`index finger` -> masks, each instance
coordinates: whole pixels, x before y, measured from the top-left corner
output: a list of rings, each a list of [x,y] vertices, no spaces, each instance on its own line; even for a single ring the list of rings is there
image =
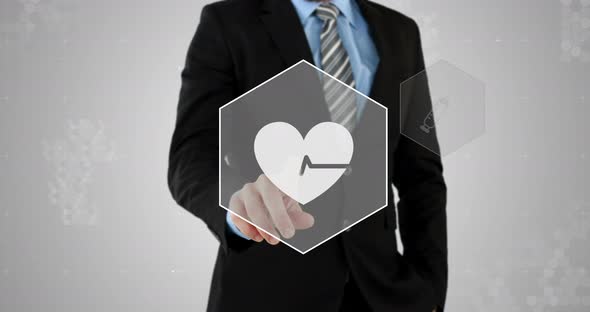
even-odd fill
[[[259,192],[273,222],[283,237],[288,238],[294,237],[295,229],[287,210],[284,202],[282,193],[265,175],[261,175],[258,182],[260,185]]]

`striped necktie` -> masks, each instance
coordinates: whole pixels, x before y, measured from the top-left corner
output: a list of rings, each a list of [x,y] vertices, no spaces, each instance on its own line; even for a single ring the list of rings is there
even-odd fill
[[[343,45],[337,29],[337,18],[340,12],[334,4],[330,3],[323,3],[316,9],[315,14],[324,22],[322,31],[320,36],[321,46],[321,61],[324,72],[339,80],[342,84],[333,79],[325,77],[324,82],[324,93],[333,122],[339,123],[352,132],[356,123],[356,115],[357,111],[356,100],[356,94],[345,85],[355,88],[355,83],[350,62],[349,57]]]

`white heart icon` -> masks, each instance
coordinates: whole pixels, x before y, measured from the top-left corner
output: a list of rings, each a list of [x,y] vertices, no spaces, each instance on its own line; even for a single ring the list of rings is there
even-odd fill
[[[335,184],[345,171],[352,158],[354,146],[352,137],[349,131],[340,124],[332,122],[325,122],[315,125],[307,134],[304,139],[297,129],[288,123],[282,122],[274,122],[265,126],[257,133],[254,143],[255,156],[264,174],[283,192],[301,204],[306,204],[318,197]]]

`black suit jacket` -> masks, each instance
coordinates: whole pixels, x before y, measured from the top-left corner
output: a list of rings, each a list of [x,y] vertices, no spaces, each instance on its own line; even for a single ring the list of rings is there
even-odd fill
[[[190,45],[183,74],[176,126],[173,136],[170,153],[168,180],[173,197],[180,205],[204,221],[220,243],[209,299],[208,311],[232,311],[245,308],[260,311],[337,311],[347,279],[353,278],[363,296],[374,311],[431,311],[433,307],[444,308],[447,285],[446,191],[440,157],[400,134],[399,86],[401,82],[424,69],[418,28],[413,20],[394,11],[366,0],[357,0],[370,27],[380,58],[370,97],[389,108],[389,149],[388,179],[399,191],[398,215],[404,254],[398,254],[395,237],[396,220],[393,192],[389,192],[389,206],[356,225],[352,231],[345,232],[303,255],[282,244],[272,246],[244,240],[229,232],[225,220],[226,211],[219,206],[218,146],[218,108],[303,59],[314,63],[303,29],[290,0],[228,0],[207,5],[203,9],[199,26]]]

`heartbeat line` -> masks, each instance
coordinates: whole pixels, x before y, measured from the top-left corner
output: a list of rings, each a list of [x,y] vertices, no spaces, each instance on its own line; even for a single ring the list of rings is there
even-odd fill
[[[349,165],[350,164],[316,164],[312,163],[312,162],[308,155],[305,155],[303,159],[299,174],[301,175],[302,177],[305,172],[306,168],[313,169],[347,169]]]

